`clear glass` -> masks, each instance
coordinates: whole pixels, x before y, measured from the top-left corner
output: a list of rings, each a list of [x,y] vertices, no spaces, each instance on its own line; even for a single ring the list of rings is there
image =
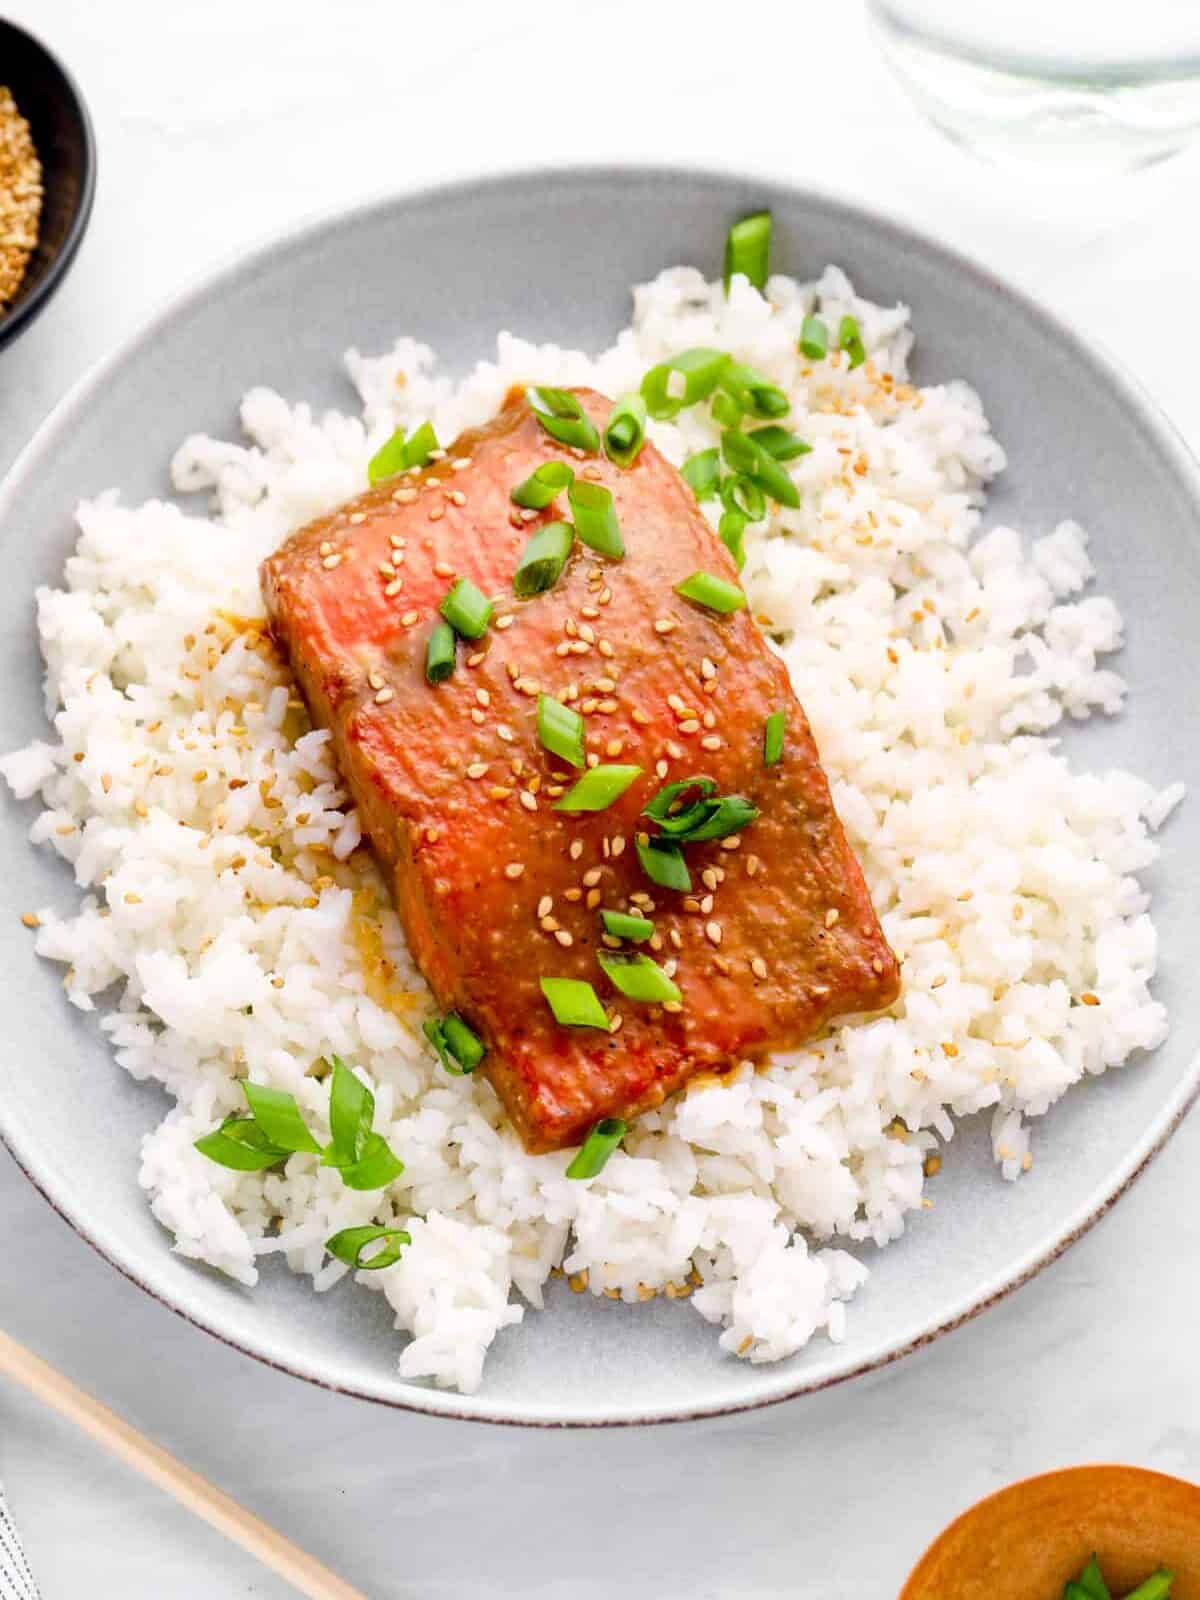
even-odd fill
[[[889,65],[918,105],[943,132],[980,155],[1005,164],[1080,167],[1107,172],[1133,169],[1173,156],[1200,132],[1200,0],[897,0],[867,0],[874,31]]]

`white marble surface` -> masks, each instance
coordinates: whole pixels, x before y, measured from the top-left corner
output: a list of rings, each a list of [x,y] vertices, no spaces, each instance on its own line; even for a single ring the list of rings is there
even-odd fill
[[[960,1506],[1015,1476],[1072,1461],[1115,1457],[1200,1476],[1200,1401],[1195,1380],[1200,1119],[1194,1118],[1112,1216],[1058,1265],[982,1320],[874,1382],[740,1418],[649,1431],[554,1435],[436,1422],[339,1399],[262,1368],[180,1321],[121,1279],[61,1224],[0,1153],[0,1324],[376,1597],[608,1596],[852,1600],[891,1600],[916,1553]],[[78,373],[138,324],[156,303],[247,244],[320,210],[439,178],[552,160],[683,159],[794,177],[885,205],[998,266],[1069,312],[1129,361],[1191,439],[1200,445],[1200,396],[1188,363],[1200,330],[1170,305],[1195,280],[1197,155],[1133,180],[1094,186],[1009,178],[974,165],[922,126],[876,65],[853,3],[816,9],[770,0],[749,12],[705,1],[574,5],[277,0],[9,0],[5,10],[56,46],[83,82],[97,121],[102,164],[95,221],[69,282],[36,327],[0,358],[0,470]],[[14,1391],[0,1384],[0,1470],[47,1600],[280,1597],[291,1591]]]

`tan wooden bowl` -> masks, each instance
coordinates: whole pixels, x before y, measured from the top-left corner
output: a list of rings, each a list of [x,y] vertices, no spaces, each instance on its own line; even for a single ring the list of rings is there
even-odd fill
[[[921,1557],[898,1600],[1061,1600],[1063,1585],[1080,1571],[1094,1550],[1114,1596],[1142,1582],[1160,1564],[1176,1573],[1170,1600],[1200,1600],[1200,1485],[1141,1468],[1117,1465],[1096,1465],[1067,1469],[1025,1479],[979,1502],[950,1525]]]

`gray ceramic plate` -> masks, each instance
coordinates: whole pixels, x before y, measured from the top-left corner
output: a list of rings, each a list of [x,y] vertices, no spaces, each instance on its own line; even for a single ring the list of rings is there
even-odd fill
[[[0,598],[0,749],[20,745],[42,729],[32,590],[56,580],[71,543],[74,502],[115,483],[131,501],[168,492],[167,461],[190,430],[233,436],[240,393],[257,382],[322,405],[352,402],[339,360],[346,345],[382,350],[398,330],[419,335],[459,370],[491,350],[496,329],[596,348],[629,318],[628,286],[680,260],[717,272],[725,226],[741,212],[766,204],[776,215],[776,265],[803,277],[839,261],[872,299],[908,301],[916,315],[919,378],[964,377],[980,390],[1010,459],[989,514],[1038,531],[1071,514],[1092,530],[1101,583],[1123,606],[1130,639],[1121,664],[1134,690],[1129,714],[1068,736],[1081,761],[1129,764],[1158,781],[1200,782],[1200,742],[1186,737],[1200,664],[1200,475],[1178,439],[1132,383],[1046,313],[978,267],[896,224],[811,193],[701,173],[608,170],[529,175],[418,194],[341,216],[259,251],[177,303],[85,381],[44,425],[0,493],[5,580]],[[464,1417],[549,1424],[622,1422],[717,1413],[795,1396],[884,1365],[967,1318],[1034,1273],[1098,1218],[1167,1137],[1197,1091],[1200,1001],[1192,976],[1199,940],[1191,869],[1200,855],[1200,808],[1193,801],[1172,820],[1152,882],[1163,956],[1158,992],[1173,1010],[1174,1032],[1154,1057],[1077,1089],[1041,1124],[1035,1172],[1015,1187],[995,1175],[980,1127],[952,1144],[934,1209],[877,1260],[839,1347],[820,1341],[786,1364],[753,1368],[718,1353],[714,1331],[688,1308],[665,1303],[633,1308],[565,1293],[497,1341],[480,1394],[464,1399],[400,1381],[383,1298],[350,1289],[316,1298],[283,1268],[250,1293],[173,1255],[136,1185],[139,1137],[162,1116],[163,1097],[117,1070],[93,1023],[65,1004],[56,971],[37,962],[15,912],[32,904],[73,901],[64,870],[25,842],[28,810],[6,802],[0,812],[0,872],[9,912],[0,920],[0,997],[7,1022],[0,1133],[44,1195],[116,1266],[180,1313],[252,1354],[309,1379],[383,1402]]]

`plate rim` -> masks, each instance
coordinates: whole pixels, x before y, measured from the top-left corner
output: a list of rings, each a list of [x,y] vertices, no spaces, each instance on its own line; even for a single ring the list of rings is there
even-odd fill
[[[1140,382],[1070,319],[974,256],[912,225],[889,208],[855,202],[830,189],[739,168],[671,163],[595,163],[528,165],[374,195],[347,207],[326,208],[228,255],[161,300],[154,311],[77,379],[43,419],[0,481],[0,526],[19,499],[22,482],[50,452],[57,437],[84,415],[111,375],[140,354],[172,322],[220,293],[227,284],[335,230],[396,209],[441,201],[459,204],[503,190],[568,179],[594,185],[706,183],[730,189],[775,194],[889,235],[893,243],[947,264],[988,294],[1006,300],[1100,378],[1168,459],[1179,482],[1200,511],[1200,465],[1174,424]],[[126,1258],[118,1238],[74,1202],[62,1180],[22,1147],[0,1095],[0,1140],[24,1176],[77,1235],[128,1280],[175,1314],[242,1354],[327,1390],[400,1410],[457,1420],[553,1429],[633,1426],[693,1421],[751,1411],[821,1392],[886,1369],[966,1324],[1019,1289],[1090,1231],[1124,1195],[1174,1133],[1200,1095],[1200,1052],[1187,1065],[1150,1124],[1121,1164],[1080,1201],[1051,1237],[953,1303],[926,1329],[836,1371],[814,1375],[777,1368],[778,1381],[751,1395],[665,1409],[592,1410],[558,1416],[522,1406],[488,1404],[485,1388],[473,1396],[407,1382],[395,1393],[396,1380],[342,1382],[303,1356],[284,1357],[266,1340],[234,1336],[214,1316],[179,1301]]]

